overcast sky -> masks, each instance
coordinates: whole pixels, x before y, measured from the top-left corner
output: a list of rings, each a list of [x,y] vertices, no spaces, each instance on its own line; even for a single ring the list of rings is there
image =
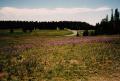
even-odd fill
[[[0,20],[17,20],[40,21],[84,21],[94,25],[95,23],[100,22],[102,18],[104,18],[107,14],[110,15],[111,9],[111,8],[115,9],[116,8],[120,8],[120,0],[0,0]]]

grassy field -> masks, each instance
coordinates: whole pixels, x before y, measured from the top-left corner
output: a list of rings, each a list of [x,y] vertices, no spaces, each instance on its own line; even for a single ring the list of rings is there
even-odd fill
[[[25,32],[21,32],[23,31],[19,29],[15,30],[14,29],[14,33],[10,33],[10,31],[8,30],[0,30],[0,36],[62,36],[70,34],[72,34],[72,32],[65,30],[33,30],[33,32],[29,33],[31,32],[23,33]]]
[[[54,33],[49,33],[52,31],[48,30],[41,31],[36,33],[25,35],[10,36],[8,35],[0,36],[0,77],[1,81],[119,81],[120,79],[120,36],[116,35],[112,36],[108,36],[80,37],[66,37],[62,36],[64,35],[63,31],[57,32],[59,31],[54,30],[53,29]],[[61,37],[55,37],[57,36],[55,35],[59,36]],[[66,32],[69,33],[71,32]]]

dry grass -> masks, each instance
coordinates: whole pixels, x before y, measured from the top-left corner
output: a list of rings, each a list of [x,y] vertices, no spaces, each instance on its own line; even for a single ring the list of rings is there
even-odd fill
[[[26,36],[11,37],[9,36],[2,36],[0,39],[0,57],[1,71],[6,74],[5,76],[0,79],[3,81],[10,81],[8,80],[15,81],[29,81],[27,80],[36,81],[119,81],[120,79],[120,37],[118,36],[108,36],[88,37],[50,37],[44,36],[46,37]]]

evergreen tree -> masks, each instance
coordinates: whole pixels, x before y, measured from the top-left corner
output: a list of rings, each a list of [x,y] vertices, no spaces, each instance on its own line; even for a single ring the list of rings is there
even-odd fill
[[[115,21],[119,21],[119,13],[118,9],[119,8],[115,9],[114,19]]]
[[[106,22],[108,22],[108,14],[106,17]]]
[[[114,18],[113,13],[113,9],[111,9],[112,14],[111,15],[111,20],[113,23]]]
[[[115,20],[114,25],[115,23],[114,30],[115,28],[114,32],[117,34],[120,33],[120,26],[119,22],[120,24],[119,19],[119,13],[118,9],[119,8],[115,9],[114,20]]]

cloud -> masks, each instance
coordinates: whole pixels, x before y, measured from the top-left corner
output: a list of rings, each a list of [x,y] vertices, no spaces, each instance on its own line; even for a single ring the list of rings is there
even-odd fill
[[[93,13],[104,12],[110,10],[110,8],[108,7],[92,8],[55,8],[51,9],[47,8],[35,8],[37,9],[33,8],[35,9],[29,8],[21,8],[7,7],[4,7],[0,8],[0,20],[38,20],[42,21],[49,20],[47,21],[52,20],[54,21],[59,20],[63,20],[61,19],[65,20],[69,20],[76,17],[73,16],[77,16],[79,17],[83,14]],[[78,20],[77,18],[73,20]],[[83,18],[82,16],[81,18]]]
[[[107,7],[102,7],[94,9],[90,8],[56,8],[52,9],[46,8],[41,8],[35,9],[23,8],[23,9],[11,7],[4,7],[0,9],[0,13],[7,14],[23,15],[30,14],[40,14],[44,15],[55,14],[72,14],[81,13],[92,12],[96,12],[103,11],[111,9]]]

